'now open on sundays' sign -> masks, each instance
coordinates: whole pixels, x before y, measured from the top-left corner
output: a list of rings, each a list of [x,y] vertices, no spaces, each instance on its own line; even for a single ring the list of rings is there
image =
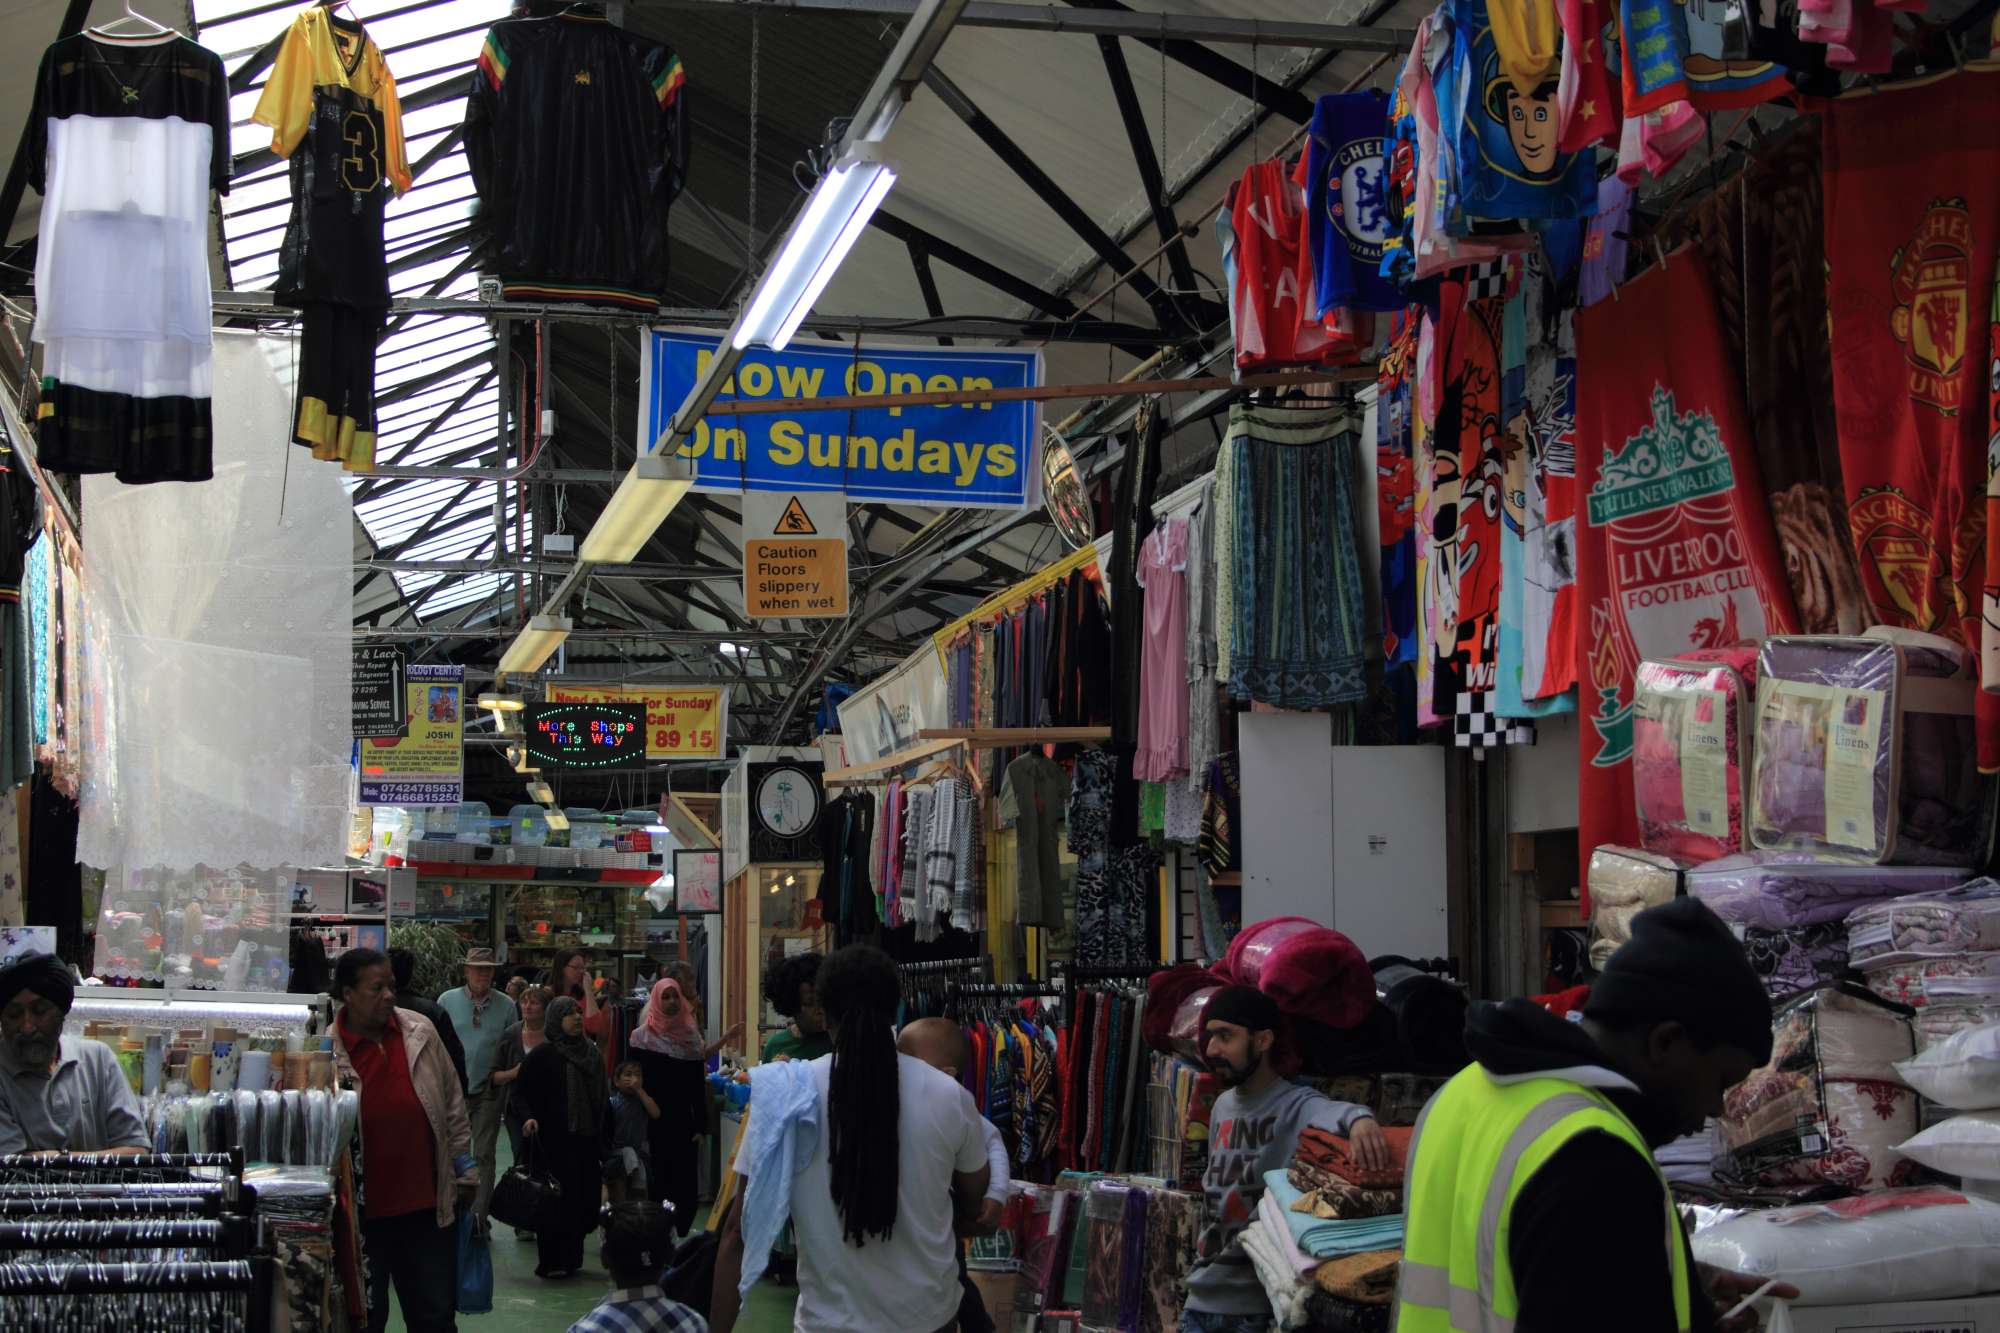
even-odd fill
[[[695,460],[697,489],[716,491],[844,492],[849,501],[944,507],[1019,508],[1038,501],[1040,404],[1031,402],[731,415],[726,399],[791,399],[1029,387],[1042,383],[1041,354],[979,348],[913,348],[795,343],[781,352],[750,348],[683,450]],[[638,448],[648,452],[720,345],[713,335],[654,329],[643,359]]]

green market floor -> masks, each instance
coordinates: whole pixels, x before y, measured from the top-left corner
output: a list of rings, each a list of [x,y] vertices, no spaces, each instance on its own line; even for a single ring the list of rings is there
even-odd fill
[[[586,1248],[586,1267],[577,1277],[553,1283],[535,1277],[536,1247],[532,1241],[517,1240],[511,1228],[495,1224],[491,1247],[495,1279],[493,1309],[489,1314],[458,1316],[460,1333],[561,1333],[598,1303],[610,1290],[610,1280],[601,1265],[595,1236]],[[753,1289],[737,1328],[745,1333],[788,1333],[793,1324],[794,1289],[764,1281]],[[405,1325],[392,1297],[392,1310],[388,1326],[390,1333],[405,1333]],[[499,1146],[497,1171],[504,1172],[512,1162],[504,1136]]]

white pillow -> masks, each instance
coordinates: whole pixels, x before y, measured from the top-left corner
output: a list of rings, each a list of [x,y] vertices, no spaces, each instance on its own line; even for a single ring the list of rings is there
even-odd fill
[[[1908,1085],[1935,1103],[1955,1110],[1983,1110],[2000,1108],[2000,1023],[1989,1023],[1965,1029],[1933,1045],[1910,1060],[1898,1062],[1894,1067]]]
[[[1971,1180],[2000,1181],[2000,1112],[1970,1112],[1952,1117],[1920,1133],[1899,1146],[1898,1151],[1913,1160],[1939,1171]]]

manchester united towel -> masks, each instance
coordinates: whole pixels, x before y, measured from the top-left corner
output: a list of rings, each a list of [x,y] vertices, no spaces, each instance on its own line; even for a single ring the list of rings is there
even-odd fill
[[[1633,675],[1639,660],[1793,631],[1794,617],[1784,566],[1774,543],[1736,378],[1727,362],[1707,272],[1697,252],[1686,248],[1619,290],[1619,298],[1577,312],[1577,653],[1584,724],[1580,752],[1580,852],[1608,843],[1632,843],[1638,836],[1631,777]]]
[[[1922,86],[1832,103],[1824,136],[1825,236],[1837,425],[1852,537],[1870,609],[1878,622],[1954,636],[1976,654],[1982,650],[1982,595],[2000,599],[2000,576],[1987,543],[1989,312],[2000,233],[2000,125],[1991,112],[2000,93],[2000,74],[1968,71]],[[1979,700],[1980,768],[2000,769],[2000,696],[1982,693]],[[2000,677],[1987,675],[1986,689],[2000,688]]]

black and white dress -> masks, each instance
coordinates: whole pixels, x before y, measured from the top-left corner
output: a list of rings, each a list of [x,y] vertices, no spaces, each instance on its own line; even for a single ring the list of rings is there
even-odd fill
[[[126,40],[83,32],[53,43],[42,59],[25,152],[30,181],[45,197],[37,254],[35,341],[43,345],[43,384],[37,424],[41,463],[53,471],[115,474],[122,482],[202,481],[210,478],[212,353],[208,226],[210,189],[227,192],[229,181],[229,93],[219,57],[178,34]]]

